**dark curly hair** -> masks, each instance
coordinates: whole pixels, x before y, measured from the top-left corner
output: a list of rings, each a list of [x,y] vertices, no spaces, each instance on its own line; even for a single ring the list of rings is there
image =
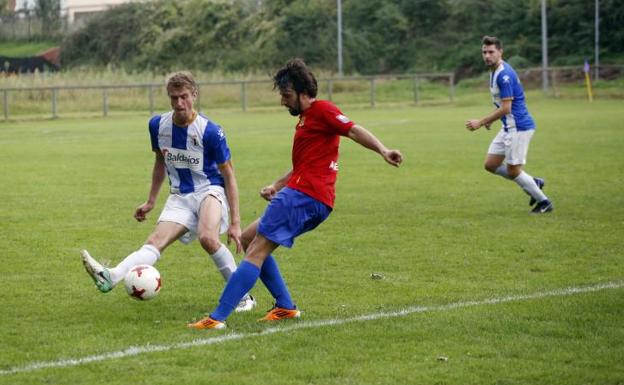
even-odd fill
[[[317,81],[314,75],[308,68],[303,60],[298,58],[295,58],[288,61],[285,66],[278,70],[274,77],[273,76],[274,85],[273,89],[285,90],[286,88],[291,87],[298,93],[304,93],[312,98],[316,97],[318,89]]]
[[[487,35],[482,38],[482,45],[487,45],[485,46],[494,45],[500,51],[503,47],[502,41],[496,37],[492,36],[487,36]]]

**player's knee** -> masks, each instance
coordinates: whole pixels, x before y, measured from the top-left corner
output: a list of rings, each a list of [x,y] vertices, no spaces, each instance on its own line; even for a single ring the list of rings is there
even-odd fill
[[[145,242],[146,245],[150,245],[154,247],[160,251],[161,253],[167,244],[165,239],[157,233],[154,233],[149,236]]]
[[[264,262],[264,261],[268,256],[268,254],[260,253],[255,253],[254,252],[246,254],[245,259],[246,261],[251,263],[259,267],[261,267]]]
[[[257,229],[259,221],[260,220],[255,221],[245,228],[241,235],[241,241],[244,251],[246,251],[253,240],[257,233]]]
[[[491,163],[487,163],[487,161],[484,165],[484,169],[489,172],[491,173],[495,173],[499,165]]]
[[[210,233],[198,234],[198,239],[200,243],[205,250],[211,254],[215,253],[222,245],[218,235],[212,234]]]
[[[264,261],[270,254],[278,245],[267,239],[261,235],[256,235],[246,251],[245,260],[252,263],[257,266],[261,267]]]
[[[255,235],[255,232],[251,233],[252,232],[243,232],[241,236],[241,241],[243,248],[243,249],[245,252],[248,248]]]
[[[507,168],[507,172],[510,178],[514,179],[519,176],[522,172],[522,167],[520,166],[508,166]]]

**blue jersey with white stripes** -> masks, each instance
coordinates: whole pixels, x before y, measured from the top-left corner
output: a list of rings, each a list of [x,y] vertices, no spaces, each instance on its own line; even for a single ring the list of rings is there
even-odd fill
[[[535,129],[535,123],[526,106],[524,92],[522,86],[514,69],[507,63],[503,61],[494,72],[490,72],[490,90],[494,104],[498,109],[501,105],[503,99],[512,99],[511,112],[501,117],[504,130],[515,129],[518,131],[523,131]]]
[[[231,156],[224,132],[219,126],[201,114],[197,115],[193,122],[186,127],[177,126],[173,122],[173,111],[152,117],[149,123],[149,131],[153,151],[160,151],[164,157],[169,180],[171,193],[187,193],[201,191],[210,185],[224,186],[224,180],[217,166],[229,160]]]

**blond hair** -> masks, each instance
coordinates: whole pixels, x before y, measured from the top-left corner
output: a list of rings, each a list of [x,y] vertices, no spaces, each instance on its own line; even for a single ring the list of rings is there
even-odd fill
[[[168,76],[166,83],[166,88],[169,92],[170,89],[181,89],[185,88],[189,89],[193,93],[198,92],[198,86],[190,72],[180,71],[181,72],[176,72]]]

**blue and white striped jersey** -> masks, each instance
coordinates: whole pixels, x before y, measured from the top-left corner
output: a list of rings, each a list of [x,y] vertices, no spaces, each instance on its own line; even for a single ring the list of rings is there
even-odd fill
[[[514,128],[518,131],[523,131],[535,129],[535,124],[526,106],[524,92],[522,86],[514,69],[507,63],[503,61],[494,72],[490,72],[490,90],[494,105],[498,108],[500,107],[503,99],[512,99],[512,104],[511,113],[500,118],[503,124],[503,129],[507,131]]]
[[[171,193],[179,194],[201,191],[210,185],[217,185],[224,186],[224,180],[217,166],[232,158],[223,130],[216,124],[201,114],[198,114],[194,121],[186,127],[179,127],[173,123],[173,111],[152,117],[149,123],[149,129],[153,151],[159,151],[163,154],[169,179]]]

